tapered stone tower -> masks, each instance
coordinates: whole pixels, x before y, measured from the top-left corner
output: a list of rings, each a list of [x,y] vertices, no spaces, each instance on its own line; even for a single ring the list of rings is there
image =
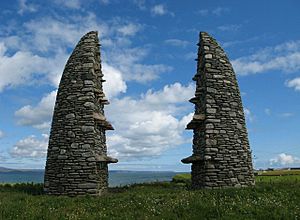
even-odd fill
[[[109,104],[103,92],[102,84],[105,80],[102,79],[103,75],[101,70],[99,42],[97,32],[92,31],[83,36],[75,48],[66,64],[60,83],[56,99],[47,155],[44,184],[44,189],[47,194],[62,195],[80,195],[85,194],[100,195],[105,192],[108,186],[108,163],[114,163],[118,160],[107,156],[107,151],[105,134],[106,130],[113,130],[112,126],[106,119],[104,115],[104,105]]]
[[[231,64],[224,51],[216,41],[206,33],[201,32],[200,35],[197,64],[197,72],[193,79],[196,83],[196,89],[195,96],[189,100],[195,105],[195,112],[192,121],[188,124],[186,129],[190,129],[194,131],[193,142],[193,155],[182,160],[183,163],[192,163],[192,188],[199,188],[241,187],[254,185],[254,179],[251,154],[245,122],[243,108],[238,85],[234,71]]]

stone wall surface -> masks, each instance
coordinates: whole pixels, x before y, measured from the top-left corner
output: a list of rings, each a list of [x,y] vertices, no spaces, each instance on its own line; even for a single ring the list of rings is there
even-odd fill
[[[108,163],[115,163],[117,160],[107,156],[107,151],[105,135],[105,130],[113,130],[112,126],[106,119],[104,113],[104,105],[109,104],[103,92],[102,84],[105,80],[102,79],[103,75],[101,70],[100,53],[100,46],[97,32],[93,31],[83,36],[75,48],[66,64],[60,83],[57,95],[49,140],[44,182],[44,189],[47,194],[62,195],[81,195],[85,194],[100,195],[105,192],[108,186]]]
[[[189,101],[195,104],[195,112],[192,121],[187,125],[187,129],[194,130],[193,143],[193,155],[182,160],[183,163],[192,163],[192,184],[193,188],[212,188],[235,187],[241,187],[254,185],[254,179],[251,154],[245,122],[245,120],[241,98],[235,74],[231,64],[224,51],[215,40],[205,32],[200,32],[200,37],[197,62],[197,72],[193,79],[196,83],[196,89],[195,96]]]

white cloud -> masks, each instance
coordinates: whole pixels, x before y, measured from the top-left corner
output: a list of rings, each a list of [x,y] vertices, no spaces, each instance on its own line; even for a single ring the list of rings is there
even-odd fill
[[[300,41],[292,41],[290,42],[286,42],[282,44],[278,45],[274,47],[269,47],[262,50],[254,54],[236,59],[232,61],[232,63],[237,74],[244,75],[254,74],[271,71],[295,72],[300,70]]]
[[[197,53],[193,52],[189,52],[185,54],[184,55],[184,59],[187,60],[193,60],[197,57]]]
[[[167,10],[168,9],[164,6],[166,5],[160,4],[156,5],[154,5],[151,9],[151,11],[152,15],[156,16],[160,16],[168,14],[172,16],[174,16],[174,13]]]
[[[118,95],[120,93],[125,93],[127,88],[126,84],[122,77],[122,73],[120,71],[113,67],[105,63],[102,64],[104,79],[107,81],[103,83],[103,89],[106,95],[109,99],[114,97]]]
[[[33,4],[29,4],[28,5],[27,0],[19,0],[19,7],[18,14],[23,15],[24,12],[36,12],[37,10],[37,6]]]
[[[31,80],[35,74],[39,74],[42,68],[45,61],[43,58],[33,54],[29,52],[25,52],[21,51],[17,52],[11,56],[5,56],[6,48],[3,43],[0,43],[0,91],[2,91],[5,87],[10,86],[15,86]]]
[[[264,110],[264,111],[266,115],[269,115],[267,116],[271,115],[271,109],[267,108]]]
[[[38,20],[32,20],[24,24],[24,26],[29,33],[32,33],[28,36],[24,36],[27,41],[28,39],[28,43],[32,43],[30,49],[33,49],[44,52],[51,51],[56,51],[59,47],[59,49],[69,47],[73,48],[75,45],[84,34],[92,30],[98,30],[101,38],[106,37],[110,31],[108,26],[105,22],[97,21],[96,14],[90,13],[86,16],[78,16],[70,18],[61,17],[57,18],[49,17],[44,17]]]
[[[46,157],[48,142],[49,136],[43,133],[41,138],[37,138],[35,135],[31,135],[25,138],[18,141],[12,148],[10,152],[9,152],[12,157],[19,158],[31,158],[35,159],[44,158]]]
[[[0,132],[0,139],[4,137],[4,133],[1,129]]]
[[[196,13],[202,16],[220,16],[229,12],[230,12],[230,9],[229,8],[221,7],[216,7],[218,8],[210,9],[202,9],[197,11]]]
[[[174,104],[187,101],[190,97],[191,98],[195,90],[195,88],[193,84],[189,84],[189,85],[185,87],[183,86],[179,83],[175,83],[173,84],[164,86],[163,90],[158,91],[154,92],[152,90],[148,90],[146,94],[141,97],[148,103],[152,105],[156,105],[168,103],[172,103]]]
[[[209,14],[209,10],[207,9],[202,9],[197,12],[197,13],[201,15],[202,16],[207,16]]]
[[[139,47],[131,48],[124,48],[120,49],[119,47],[113,47],[108,50],[104,50],[104,60],[109,61],[109,65],[113,66],[118,69],[122,72],[123,76],[126,81],[135,81],[141,83],[145,83],[157,79],[161,73],[172,71],[172,67],[162,64],[142,64],[142,61],[149,55],[149,50],[145,48],[137,48]]]
[[[109,120],[111,120],[115,130],[111,136],[109,132],[107,137],[109,153],[119,158],[129,159],[153,156],[157,156],[168,149],[178,146],[186,141],[182,135],[186,125],[192,117],[192,114],[181,115],[189,110],[187,100],[193,96],[194,88],[192,85],[182,86],[179,82],[172,85],[166,85],[162,90],[154,92],[150,90],[144,94],[138,99],[127,97],[120,99],[116,99],[112,100],[111,105],[107,106],[106,114]]]
[[[279,116],[281,117],[288,118],[294,116],[294,113],[288,112],[283,112],[285,113],[280,113]]]
[[[255,41],[260,40],[260,39],[266,37],[263,35],[261,36],[257,36],[249,38],[243,39],[244,40],[239,40],[229,41],[222,43],[222,45],[225,49],[227,47],[236,46],[242,44],[244,45],[251,42]]]
[[[133,0],[133,3],[138,6],[139,9],[142,10],[146,10],[146,7],[145,2],[146,4],[145,0]]]
[[[139,31],[141,27],[140,26],[135,24],[130,23],[128,24],[123,26],[117,29],[119,30],[116,30],[122,34],[122,35],[127,36],[133,36]]]
[[[244,107],[244,111],[245,117],[248,121],[249,119],[249,122],[253,122],[254,121],[254,117],[252,113],[248,108]]]
[[[213,8],[212,13],[213,15],[220,16],[224,14],[229,12],[230,11],[229,8],[219,7],[218,7],[214,9]]]
[[[57,88],[64,65],[68,57],[67,49],[73,48],[80,38],[86,33],[91,30],[99,30],[100,41],[104,46],[101,51],[102,53],[102,61],[118,70],[126,81],[132,80],[143,83],[157,79],[161,73],[171,71],[172,67],[161,64],[143,64],[144,59],[146,59],[150,52],[148,48],[136,47],[131,47],[131,39],[137,32],[141,30],[142,25],[115,18],[108,21],[99,21],[94,13],[89,13],[85,16],[57,17],[54,18],[47,16],[37,20],[31,20],[25,23],[22,27],[22,32],[18,29],[15,30],[16,35],[13,35],[1,38],[0,49],[0,92],[4,89],[10,87],[15,87],[22,84],[31,85],[38,83],[50,83]]]
[[[52,91],[52,92],[43,97],[39,103],[35,106],[29,105],[27,105],[21,108],[15,112],[15,116],[18,118],[17,123],[21,125],[32,126],[41,130],[48,129],[50,128],[51,118],[53,113],[56,96],[57,91]]]
[[[222,31],[232,31],[230,32],[234,31],[238,31],[241,27],[241,25],[233,24],[228,24],[230,25],[225,25],[219,26],[216,28]]]
[[[108,5],[110,2],[110,0],[99,0],[100,3],[104,5]]]
[[[296,92],[297,91],[300,91],[300,77],[296,77],[298,78],[295,78],[291,80],[286,81],[285,85],[290,88],[294,88]]]
[[[274,158],[270,159],[270,164],[273,165],[293,165],[300,164],[300,160],[299,158],[292,155],[287,154],[283,153],[282,153],[278,155]]]
[[[166,42],[165,43],[173,46],[182,47],[186,47],[189,43],[188,41],[177,39],[168,39],[164,41]]]
[[[55,0],[55,3],[61,6],[64,6],[71,9],[79,9],[81,8],[81,4],[80,0]]]
[[[4,89],[8,87],[15,87],[23,84],[30,85],[45,83],[45,82],[54,85],[52,86],[57,86],[59,82],[62,71],[67,58],[67,55],[61,51],[57,51],[54,57],[44,57],[36,55],[29,51],[18,51],[10,56],[6,55],[7,48],[3,42],[0,45],[0,93]]]
[[[151,12],[155,15],[163,15],[167,13],[167,10],[166,10],[164,5],[160,4],[153,6],[153,9],[152,7]]]
[[[128,80],[133,80],[142,83],[144,83],[157,79],[161,73],[168,72],[170,72],[173,68],[169,66],[162,64],[147,65],[141,64],[134,64],[127,70],[132,71],[130,75],[128,76]]]

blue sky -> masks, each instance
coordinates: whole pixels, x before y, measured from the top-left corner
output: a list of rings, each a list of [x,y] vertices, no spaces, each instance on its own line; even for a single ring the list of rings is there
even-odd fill
[[[250,143],[253,154],[255,168],[300,166],[300,141],[299,137],[300,125],[300,33],[298,29],[300,22],[299,8],[300,2],[295,0],[277,1],[216,1],[205,1],[105,0],[56,0],[48,1],[26,0],[11,1],[3,0],[0,4],[0,165],[15,168],[44,168],[51,119],[58,84],[65,64],[72,50],[82,35],[91,30],[99,31],[103,72],[107,81],[103,87],[111,103],[105,110],[107,117],[115,127],[115,131],[107,131],[107,143],[110,155],[120,158],[118,164],[110,165],[110,169],[141,170],[163,170],[190,171],[190,166],[181,164],[180,160],[192,153],[192,132],[183,130],[192,116],[194,106],[187,101],[194,95],[195,87],[192,78],[196,70],[197,44],[199,31],[206,31],[216,38],[225,50],[231,61],[237,74],[245,111]]]

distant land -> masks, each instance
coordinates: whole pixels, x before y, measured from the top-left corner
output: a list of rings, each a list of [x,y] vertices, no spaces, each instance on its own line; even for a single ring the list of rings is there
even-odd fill
[[[171,171],[141,171],[119,170],[109,170],[109,187],[128,185],[136,183],[156,182],[159,181],[171,181],[173,177],[177,174],[177,172]],[[44,178],[44,169],[13,169],[2,167],[0,167],[0,183],[21,183],[27,182],[42,183]]]
[[[29,172],[27,171],[34,172],[41,172],[45,170],[43,169],[15,169],[3,167],[0,167],[0,172]]]
[[[2,167],[0,167],[0,172],[44,172],[44,169],[17,169]],[[109,170],[109,172],[114,173],[123,173],[140,172],[151,172],[149,173],[156,172],[158,173],[163,172],[172,172],[176,173],[174,172],[176,171],[143,171],[127,170]],[[182,173],[180,172],[176,172],[177,173]]]

